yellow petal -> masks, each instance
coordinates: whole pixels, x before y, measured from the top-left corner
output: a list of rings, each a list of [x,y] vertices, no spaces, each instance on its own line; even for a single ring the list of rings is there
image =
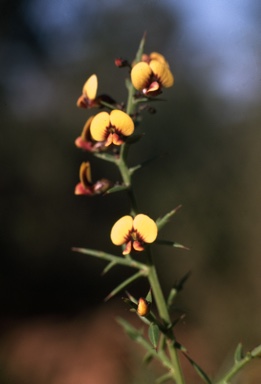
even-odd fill
[[[150,218],[146,215],[142,214],[139,214],[134,218],[133,223],[133,228],[139,233],[145,243],[150,243],[154,242],[157,236],[158,231],[156,223]]]
[[[83,141],[87,141],[89,139],[89,135],[90,127],[92,121],[94,117],[95,116],[90,116],[86,122],[83,128],[81,135],[81,137]]]
[[[163,55],[157,52],[152,52],[151,54],[150,52],[149,58],[150,56],[150,60],[156,60],[162,63],[167,65],[168,67],[168,63]]]
[[[84,187],[87,188],[91,185],[92,181],[91,180],[91,172],[90,163],[88,162],[83,162],[80,167],[79,176],[81,182]]]
[[[129,115],[124,112],[120,110],[113,110],[110,115],[110,119],[111,125],[115,126],[115,128],[116,128],[121,131],[121,132],[124,136],[128,136],[132,134],[134,130],[134,125],[133,121]]]
[[[147,86],[151,75],[152,75],[152,70],[149,65],[145,62],[139,62],[132,68],[131,75],[131,80],[133,85],[137,90],[141,90]]]
[[[96,75],[94,73],[93,75],[89,77],[89,78],[85,83],[83,87],[83,93],[88,99],[93,100],[95,99],[97,92],[98,84],[98,80]]]
[[[106,138],[106,127],[109,127],[110,125],[110,115],[106,112],[100,112],[94,117],[91,123],[90,130],[92,138],[97,141],[104,141]]]
[[[151,60],[151,62],[149,64],[153,72],[159,79],[162,85],[163,86],[167,88],[172,86],[174,83],[174,78],[168,66],[169,65],[167,65],[156,60]]]
[[[126,215],[119,219],[113,226],[111,230],[111,234],[110,235],[112,243],[116,245],[120,245],[124,244],[129,233],[132,229],[133,222],[133,218],[129,215]]]

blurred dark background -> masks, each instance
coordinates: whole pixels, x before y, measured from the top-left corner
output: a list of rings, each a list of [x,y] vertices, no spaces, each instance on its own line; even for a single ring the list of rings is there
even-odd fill
[[[133,59],[143,32],[147,31],[146,52],[157,51],[165,55],[175,76],[175,86],[163,92],[167,102],[156,104],[156,115],[145,114],[142,128],[146,137],[130,152],[130,164],[135,164],[157,154],[159,158],[137,174],[134,180],[140,207],[154,219],[181,203],[183,207],[164,231],[163,237],[190,246],[190,252],[157,248],[155,255],[165,291],[189,270],[193,273],[176,304],[178,310],[187,313],[187,322],[180,334],[203,328],[206,339],[213,342],[213,349],[220,360],[241,341],[250,349],[260,341],[261,301],[261,197],[261,146],[260,113],[261,53],[260,26],[261,4],[258,0],[238,1],[177,1],[145,0],[141,1],[27,0],[2,0],[0,6],[1,30],[0,42],[1,68],[0,74],[1,128],[0,154],[1,158],[1,257],[0,280],[1,320],[3,332],[11,328],[14,322],[51,315],[70,318],[88,313],[101,306],[104,296],[130,272],[118,269],[101,278],[103,263],[71,251],[72,246],[78,246],[117,251],[111,244],[108,235],[112,224],[120,215],[128,213],[128,202],[124,194],[95,198],[75,196],[73,192],[78,179],[78,170],[81,162],[92,157],[74,147],[74,140],[79,135],[90,112],[78,109],[76,103],[86,79],[95,72],[99,80],[99,92],[110,94],[120,101],[126,100],[125,79],[128,71],[114,67],[114,57]],[[112,166],[97,159],[92,159],[93,178],[107,177],[117,180],[118,174]],[[133,294],[142,295],[147,286],[133,284]]]

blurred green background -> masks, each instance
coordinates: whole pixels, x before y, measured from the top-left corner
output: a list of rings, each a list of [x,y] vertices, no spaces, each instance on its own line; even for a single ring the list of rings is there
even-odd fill
[[[76,103],[85,80],[94,72],[99,77],[99,92],[109,94],[121,101],[126,100],[125,78],[128,71],[114,67],[114,57],[133,59],[143,32],[147,31],[146,52],[159,51],[166,57],[175,76],[175,86],[163,92],[166,102],[156,104],[156,115],[145,114],[142,127],[145,137],[130,153],[130,164],[134,164],[156,155],[160,158],[136,174],[134,181],[140,207],[154,219],[180,204],[184,206],[163,233],[166,239],[174,240],[190,247],[190,252],[156,247],[155,255],[165,291],[189,270],[193,273],[176,304],[176,309],[187,314],[187,322],[180,334],[188,329],[203,329],[206,339],[213,342],[213,348],[220,360],[241,341],[249,348],[260,342],[261,300],[261,149],[260,111],[261,53],[260,26],[261,4],[258,0],[226,1],[125,0],[100,1],[76,0],[2,0],[0,7],[1,29],[1,69],[0,73],[1,123],[0,155],[1,159],[1,249],[0,288],[2,330],[9,329],[15,320],[50,315],[69,317],[87,313],[100,305],[107,293],[130,272],[117,269],[101,279],[102,262],[71,252],[71,247],[79,246],[117,251],[110,243],[108,235],[112,224],[120,215],[128,213],[128,202],[124,194],[95,198],[75,196],[73,192],[78,179],[79,164],[92,157],[73,146],[90,112],[78,109]],[[93,178],[107,177],[117,181],[118,175],[114,167],[95,158],[92,162]],[[143,295],[147,285],[133,285],[134,294]]]

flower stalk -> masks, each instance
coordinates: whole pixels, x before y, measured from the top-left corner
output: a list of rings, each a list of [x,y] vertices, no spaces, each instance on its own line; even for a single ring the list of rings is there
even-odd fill
[[[170,308],[177,295],[182,288],[190,273],[187,273],[171,290],[166,300],[164,296],[151,251],[152,243],[156,242],[160,246],[167,246],[184,250],[189,248],[171,240],[157,239],[158,233],[169,221],[179,209],[180,205],[155,221],[145,214],[140,212],[134,190],[132,175],[152,160],[148,160],[129,168],[128,162],[129,147],[142,138],[142,134],[133,136],[141,119],[141,112],[145,110],[155,113],[155,109],[148,104],[161,93],[163,88],[170,88],[174,83],[174,78],[170,70],[168,63],[161,54],[154,52],[148,55],[144,53],[145,35],[141,41],[134,61],[132,66],[126,59],[116,59],[115,63],[118,68],[126,67],[130,70],[129,78],[126,82],[128,94],[126,104],[116,102],[110,95],[97,95],[98,79],[94,73],[85,83],[77,103],[78,107],[87,109],[96,108],[108,109],[88,118],[85,124],[81,136],[76,139],[75,143],[77,147],[89,152],[101,160],[113,163],[118,169],[121,179],[116,184],[106,178],[93,182],[91,175],[91,166],[89,161],[82,163],[79,174],[80,182],[76,186],[75,191],[76,195],[84,194],[88,197],[113,193],[127,192],[130,205],[129,213],[118,219],[112,227],[110,235],[112,244],[123,247],[121,256],[94,249],[74,247],[74,251],[104,260],[107,264],[103,271],[103,275],[118,265],[137,270],[132,275],[121,282],[104,299],[108,300],[140,278],[146,278],[150,286],[150,290],[146,297],[141,296],[138,300],[127,293],[128,298],[124,298],[124,302],[128,304],[148,327],[149,340],[144,336],[142,331],[138,330],[123,319],[118,320],[129,336],[147,350],[149,357],[159,361],[168,371],[156,380],[159,384],[171,379],[174,384],[185,384],[185,375],[179,357],[179,352],[184,355],[204,382],[208,384],[214,384],[200,367],[188,355],[185,348],[177,342],[173,329],[178,320],[172,321],[170,313]],[[231,379],[248,363],[261,355],[261,345],[243,356],[242,349],[238,347],[235,354],[235,364],[215,384],[229,384]],[[155,302],[156,314],[151,311],[152,298]]]

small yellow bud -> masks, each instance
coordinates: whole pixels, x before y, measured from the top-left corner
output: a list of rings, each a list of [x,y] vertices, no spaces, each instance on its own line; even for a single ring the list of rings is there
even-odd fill
[[[145,316],[149,314],[150,310],[150,304],[146,299],[142,298],[140,298],[138,302],[137,312],[139,316]]]

